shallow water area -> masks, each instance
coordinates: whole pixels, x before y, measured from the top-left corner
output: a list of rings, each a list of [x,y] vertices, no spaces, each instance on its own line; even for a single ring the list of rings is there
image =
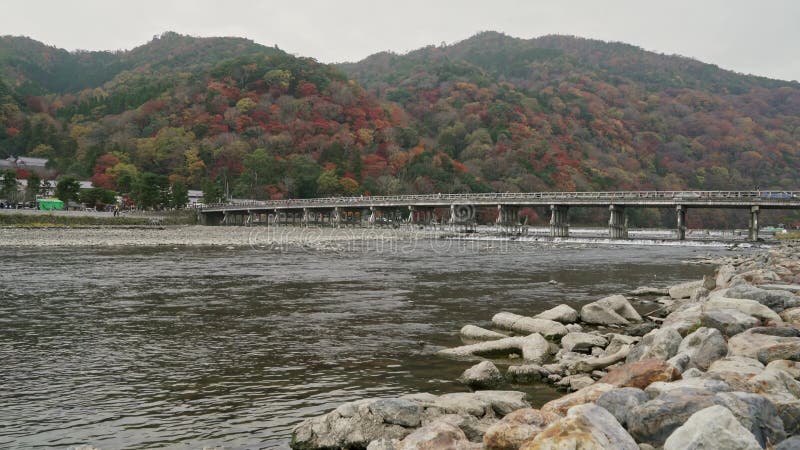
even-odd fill
[[[291,427],[304,418],[327,412],[342,402],[370,396],[389,396],[422,391],[437,393],[466,391],[454,380],[471,363],[442,359],[432,355],[439,348],[461,344],[457,332],[464,324],[486,325],[499,310],[531,315],[562,303],[577,306],[609,294],[626,292],[642,285],[663,286],[699,277],[714,270],[711,266],[682,263],[690,257],[728,253],[726,249],[712,248],[424,240],[411,243],[356,240],[316,248],[266,245],[219,247],[171,246],[149,247],[0,247],[0,406],[0,447],[45,448],[89,444],[102,448],[196,448],[209,445],[227,448],[287,448]],[[524,387],[536,406],[559,394],[549,387]]]

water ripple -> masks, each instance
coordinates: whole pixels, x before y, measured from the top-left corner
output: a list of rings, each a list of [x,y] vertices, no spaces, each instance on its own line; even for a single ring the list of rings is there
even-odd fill
[[[291,428],[304,418],[327,412],[338,404],[367,396],[390,396],[424,390],[439,393],[463,390],[453,381],[468,364],[431,357],[429,349],[458,344],[457,330],[465,323],[485,324],[500,309],[529,315],[563,302],[578,305],[604,295],[646,284],[660,286],[701,275],[710,269],[673,263],[698,250],[682,248],[641,248],[559,249],[521,243],[515,252],[498,252],[487,247],[471,253],[459,244],[434,252],[422,245],[403,254],[352,249],[352,253],[273,252],[248,248],[221,252],[217,249],[86,249],[0,248],[0,420],[0,447],[45,448],[90,444],[103,448],[177,448],[215,446],[230,448],[287,448]],[[535,404],[555,395],[547,386],[528,389]]]

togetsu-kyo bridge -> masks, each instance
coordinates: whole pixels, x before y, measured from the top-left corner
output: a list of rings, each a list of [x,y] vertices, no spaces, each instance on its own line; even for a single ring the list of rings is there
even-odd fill
[[[448,194],[382,196],[339,197],[261,201],[237,201],[221,204],[208,204],[199,209],[200,223],[206,225],[273,225],[290,224],[308,226],[312,224],[337,226],[373,226],[402,223],[421,225],[438,224],[466,227],[475,225],[479,208],[497,208],[497,225],[511,228],[526,225],[518,210],[525,207],[545,207],[550,209],[550,237],[569,237],[569,213],[571,208],[606,208],[609,212],[608,228],[610,238],[626,238],[628,229],[626,210],[630,208],[667,208],[676,211],[676,227],[678,239],[686,239],[686,211],[693,208],[729,208],[749,210],[749,239],[756,240],[758,236],[760,211],[768,209],[800,209],[800,191],[628,191],[624,192],[555,192]]]

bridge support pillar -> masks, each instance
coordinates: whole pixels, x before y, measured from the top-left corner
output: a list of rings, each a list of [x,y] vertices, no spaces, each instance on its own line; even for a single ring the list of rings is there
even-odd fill
[[[370,214],[370,210],[366,208],[365,208],[361,210],[360,209],[359,218],[359,225],[362,227],[366,226],[368,223],[369,218]],[[366,221],[367,223],[364,222]]]
[[[254,218],[255,214],[252,211],[248,210],[247,213],[246,226],[252,226],[254,222]]]
[[[677,220],[677,236],[678,240],[686,240],[686,233],[687,229],[686,220],[687,208],[682,205],[676,206]]]
[[[569,237],[569,218],[568,220],[569,207],[561,205],[550,205],[551,212],[550,227],[550,237]]]
[[[224,213],[210,212],[204,212],[200,214],[200,224],[203,225],[214,226],[218,226],[223,224],[224,217]]]
[[[368,222],[370,227],[374,227],[377,218],[376,217],[376,211],[375,207],[370,207],[369,210],[370,212],[368,218]]]
[[[750,210],[749,233],[748,237],[750,241],[758,241],[759,225],[759,216],[760,206],[752,206]]]
[[[339,207],[335,207],[332,213],[332,218],[333,226],[336,228],[340,228],[342,220],[341,213],[341,211]]]
[[[303,214],[301,222],[301,226],[308,227],[311,220],[310,214],[311,214],[308,208],[303,208]]]
[[[413,225],[429,225],[431,221],[432,213],[431,209],[427,207],[412,206],[408,206],[409,214],[407,217],[406,222]]]
[[[497,205],[498,213],[496,224],[501,227],[503,232],[511,233],[515,233],[518,231],[519,219],[519,207],[506,205]]]
[[[612,205],[608,207],[610,212],[609,227],[609,237],[613,239],[618,239],[627,238],[627,220],[624,207],[621,207],[616,205]]]

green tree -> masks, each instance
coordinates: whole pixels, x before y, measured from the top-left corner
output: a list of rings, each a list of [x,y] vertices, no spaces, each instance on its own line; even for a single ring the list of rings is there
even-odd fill
[[[267,85],[271,88],[277,89],[281,92],[285,92],[289,89],[292,79],[292,74],[289,70],[274,69],[265,73],[264,77],[263,77]]]
[[[135,165],[127,163],[121,163],[123,162],[117,164],[108,170],[109,174],[116,180],[116,184],[120,192],[127,193],[132,192],[135,183],[139,176],[139,172]]]
[[[167,177],[148,172],[145,172],[140,174],[135,183],[133,189],[133,198],[139,208],[158,208],[168,203],[169,190],[169,186]]]
[[[55,190],[55,196],[59,199],[63,201],[66,206],[70,200],[79,200],[80,184],[75,178],[66,176],[60,179],[57,184]]]
[[[285,170],[283,162],[277,160],[272,156],[263,148],[258,148],[251,153],[245,156],[243,162],[244,170],[239,178],[237,185],[237,191],[239,194],[249,198],[263,198],[264,191],[263,187],[272,184],[277,184],[279,181],[279,175]]]
[[[172,185],[170,189],[169,202],[169,206],[173,208],[183,208],[187,205],[189,201],[188,196],[188,188],[185,183],[179,181],[175,181]]]
[[[220,203],[224,201],[224,194],[221,186],[217,183],[211,180],[207,180],[203,185],[203,202],[206,204],[216,203]]]
[[[236,103],[236,107],[241,113],[245,114],[247,113],[257,106],[257,103],[248,97],[244,97]]]
[[[35,173],[31,173],[27,179],[27,184],[26,191],[25,195],[26,201],[33,201],[40,194],[42,186],[42,181],[40,177]]]
[[[1,185],[0,183],[0,197],[7,199],[5,200],[16,202],[16,197],[18,193],[18,182],[16,178],[16,172],[8,170],[2,173],[3,180]]]
[[[89,207],[101,209],[107,205],[116,203],[116,192],[101,188],[80,189],[79,197],[79,201]]]
[[[155,137],[138,139],[136,145],[136,158],[137,166],[146,170],[151,170],[158,173],[166,173],[170,170],[182,166],[185,162],[185,152],[194,146],[195,140],[195,136],[192,132],[188,132],[182,128],[162,128]]]
[[[329,170],[321,173],[317,180],[318,191],[320,195],[331,196],[341,194],[341,185],[335,171]]]
[[[309,157],[302,155],[295,155],[290,158],[289,164],[290,168],[285,183],[292,196],[296,198],[311,198],[316,196],[318,192],[317,185],[318,178],[321,173],[321,168],[313,161]]]

